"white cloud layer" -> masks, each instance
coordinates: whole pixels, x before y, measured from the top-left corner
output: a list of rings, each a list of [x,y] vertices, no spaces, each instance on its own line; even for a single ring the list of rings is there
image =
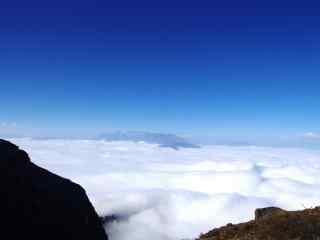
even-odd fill
[[[182,149],[178,151],[167,148],[161,148],[153,144],[126,142],[110,142],[87,140],[50,140],[10,139],[31,154],[33,161],[39,165],[79,183],[85,188],[99,214],[112,214],[125,215],[129,217],[127,221],[112,224],[107,230],[111,236],[111,240],[173,240],[197,237],[200,233],[231,222],[235,223],[252,219],[255,208],[273,205],[292,210],[315,206],[320,204],[320,151],[313,150],[276,148],[266,147],[205,146],[199,149]]]

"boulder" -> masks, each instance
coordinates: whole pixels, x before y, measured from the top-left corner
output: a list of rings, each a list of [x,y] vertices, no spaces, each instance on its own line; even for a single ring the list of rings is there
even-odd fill
[[[260,208],[255,210],[255,220],[259,220],[260,219],[269,217],[279,215],[284,214],[286,211],[280,208],[274,207],[269,207],[265,208]]]

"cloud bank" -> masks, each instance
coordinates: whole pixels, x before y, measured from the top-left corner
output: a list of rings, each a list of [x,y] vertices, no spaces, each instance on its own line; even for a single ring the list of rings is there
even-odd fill
[[[274,205],[291,210],[320,205],[320,180],[318,176],[320,168],[320,151],[315,150],[245,146],[204,146],[200,148],[182,149],[178,151],[168,148],[162,148],[155,144],[122,141],[112,142],[97,140],[51,140],[9,139],[24,149],[29,152],[34,162],[56,173],[69,178],[79,183],[86,188],[88,194],[99,214],[125,216],[123,221],[115,222],[108,226],[107,230],[112,240],[169,240],[188,239],[196,237],[201,233],[230,222],[235,223],[252,219],[254,208]]]
[[[302,135],[302,137],[306,138],[304,139],[316,140],[320,140],[320,134],[313,132],[308,132]]]

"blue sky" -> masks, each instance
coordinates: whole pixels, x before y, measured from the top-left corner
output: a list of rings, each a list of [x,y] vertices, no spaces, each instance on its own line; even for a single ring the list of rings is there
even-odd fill
[[[255,1],[231,1],[224,3],[213,1],[175,1],[171,2],[137,1],[111,3],[107,1],[55,1],[51,3],[44,1],[13,1],[2,4],[0,11],[0,78],[1,90],[0,99],[2,130],[8,132],[8,126],[17,133],[45,135],[81,135],[92,134],[110,129],[123,129],[178,133],[195,136],[214,136],[221,139],[262,139],[283,138],[308,133],[318,137],[320,114],[319,80],[320,44],[320,26],[319,7],[305,2],[284,1],[278,3]]]

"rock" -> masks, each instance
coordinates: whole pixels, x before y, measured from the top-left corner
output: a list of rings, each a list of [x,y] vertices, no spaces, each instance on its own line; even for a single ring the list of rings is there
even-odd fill
[[[260,219],[269,217],[282,214],[286,212],[283,209],[275,207],[268,207],[266,208],[260,208],[255,210],[255,220],[259,220]]]
[[[23,239],[42,240],[106,240],[108,239],[101,222],[82,187],[68,180],[54,174],[42,168],[37,166],[30,161],[28,154],[13,144],[4,140],[0,140],[0,203],[1,225],[1,239],[19,240]]]
[[[127,216],[123,215],[122,217],[122,215],[112,214],[113,215],[109,215],[103,216],[100,218],[104,226],[108,226],[109,224],[114,223],[126,222],[128,221],[130,217],[129,215]]]
[[[214,229],[206,234],[202,234],[198,240],[272,240],[313,240],[320,239],[320,208],[307,209],[302,211],[286,211],[279,208],[271,207],[270,208],[258,209],[255,212],[255,220],[248,222],[234,225],[230,224],[220,228]]]

